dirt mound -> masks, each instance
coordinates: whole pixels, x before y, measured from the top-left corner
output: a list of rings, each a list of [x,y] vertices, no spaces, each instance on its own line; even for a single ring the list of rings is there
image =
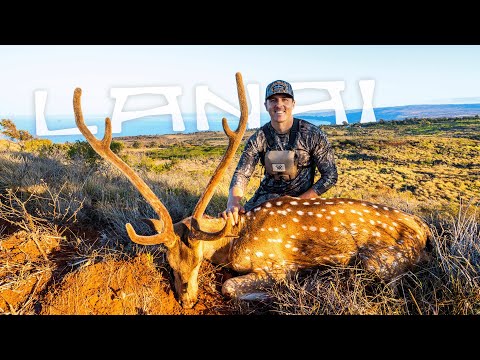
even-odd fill
[[[62,237],[55,234],[38,234],[19,231],[0,241],[0,314],[72,315],[218,315],[231,313],[227,303],[218,290],[222,275],[210,264],[206,262],[202,265],[199,278],[199,300],[193,309],[183,309],[176,300],[171,287],[169,270],[159,266],[150,253],[137,254],[133,259],[118,259],[106,256],[101,261],[93,263],[94,257],[82,261],[78,265],[78,259],[64,257],[68,253],[60,244]]]

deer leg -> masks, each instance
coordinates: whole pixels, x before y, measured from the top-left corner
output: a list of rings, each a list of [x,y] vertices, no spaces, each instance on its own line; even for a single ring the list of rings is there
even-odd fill
[[[271,297],[266,290],[266,288],[272,285],[275,281],[280,280],[283,276],[263,273],[250,273],[248,274],[228,279],[222,286],[222,294],[229,298],[249,301],[256,300],[258,301],[271,299]]]

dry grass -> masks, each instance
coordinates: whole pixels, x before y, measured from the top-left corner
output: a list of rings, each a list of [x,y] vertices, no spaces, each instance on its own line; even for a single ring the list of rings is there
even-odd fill
[[[476,314],[480,313],[480,260],[479,237],[480,141],[463,133],[461,137],[449,137],[447,131],[440,136],[403,134],[399,130],[381,127],[365,129],[340,127],[325,128],[336,150],[340,182],[325,195],[332,197],[350,197],[383,203],[419,215],[427,221],[434,234],[429,250],[430,258],[412,270],[387,283],[380,282],[355,266],[347,268],[327,267],[294,274],[269,290],[272,300],[258,303],[235,301],[226,302],[219,293],[219,286],[231,273],[206,263],[202,267],[199,278],[203,308],[191,310],[189,314],[298,314],[305,315],[338,314],[360,315],[377,314],[393,315]],[[10,148],[0,153],[0,314],[188,314],[177,306],[170,287],[172,281],[163,246],[144,247],[133,244],[126,235],[125,223],[130,221],[139,232],[149,231],[140,219],[156,217],[153,211],[122,174],[102,161],[92,166],[81,159],[70,159],[61,150],[39,153],[29,153]],[[189,216],[218,163],[220,157],[187,158],[153,170],[145,166],[145,152],[176,144],[223,145],[224,135],[216,133],[144,138],[133,148],[129,138],[121,155],[137,170],[169,210],[174,222]],[[214,215],[223,210],[226,203],[229,183],[234,167],[233,163],[228,169],[207,209],[207,214]],[[259,166],[247,190],[250,197],[260,180],[262,170]]]

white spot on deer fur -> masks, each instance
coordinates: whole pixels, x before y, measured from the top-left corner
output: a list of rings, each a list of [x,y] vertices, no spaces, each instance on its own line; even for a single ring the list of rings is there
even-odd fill
[[[369,213],[371,212],[367,209],[363,209],[363,212],[368,213]]]
[[[248,211],[246,214],[247,217],[250,217],[252,213],[250,212],[252,211]]]
[[[277,206],[281,206],[283,202],[281,201],[277,201],[276,204]]]
[[[389,209],[389,208],[385,206],[384,208],[383,206],[383,209],[388,211]]]
[[[315,215],[319,218],[321,218],[323,215],[319,213],[318,213]]]
[[[373,208],[378,208],[378,206],[376,205],[372,205]]]
[[[311,231],[316,231],[317,229],[317,227],[315,226],[310,226],[309,229]]]
[[[320,228],[319,231],[321,232],[325,232],[328,231],[324,228]]]
[[[349,211],[354,214],[356,213],[356,210],[352,209]]]
[[[297,212],[298,215],[303,215],[304,213],[304,212],[300,210],[298,211]]]
[[[351,228],[352,227],[356,227],[358,225],[355,223],[350,223]]]
[[[340,208],[339,213],[343,214],[345,211],[346,210],[341,209]]]
[[[290,235],[290,238],[295,239],[296,239],[296,236],[294,235]]]
[[[379,212],[375,212],[376,217],[377,216],[380,216],[380,213]]]
[[[321,203],[317,201],[318,202],[314,202],[314,205],[319,205]]]
[[[258,240],[258,237],[256,236],[253,237],[254,240]]]
[[[354,204],[354,202],[350,201],[348,201],[348,204]]]
[[[247,253],[249,253],[251,250],[248,248],[246,248],[245,251]]]
[[[293,211],[289,208],[288,207],[286,211],[288,212],[290,212]]]
[[[259,230],[264,231],[265,231],[265,228],[262,228]]]
[[[333,229],[336,233],[339,229],[338,227],[334,227]]]
[[[262,252],[259,251],[254,254],[258,257],[263,257],[263,252]]]
[[[311,204],[308,202],[302,202],[304,203],[302,204],[307,206]]]
[[[362,229],[362,232],[366,233],[370,232],[366,229]]]
[[[269,271],[270,270],[269,266],[265,266],[262,268],[266,271]]]
[[[299,222],[299,219],[295,218],[292,218],[292,221],[295,222]]]
[[[303,230],[307,230],[309,228],[307,226],[303,225],[302,224],[302,228]]]
[[[392,210],[396,213],[399,213],[400,211],[396,209]]]
[[[324,208],[321,209],[322,212],[326,212],[326,209]]]
[[[258,208],[254,208],[254,212],[256,212],[262,209],[261,207],[256,207]]]
[[[291,244],[285,244],[286,249],[287,248],[290,248],[291,246]]]
[[[358,220],[361,222],[365,222],[365,220],[364,219],[360,217]]]
[[[310,211],[306,213],[309,214],[307,215],[313,216],[313,212]]]
[[[331,220],[331,216],[326,216],[327,221],[328,220]]]
[[[372,232],[372,235],[378,237],[380,237],[380,232],[376,231],[377,232]]]
[[[392,225],[396,227],[399,225],[395,222],[392,222]]]
[[[335,215],[337,213],[334,211],[330,211],[331,216],[332,215]]]
[[[297,247],[293,247],[292,250],[293,252],[297,252],[299,249]]]
[[[385,228],[387,227],[387,224],[386,223],[382,223],[382,227]]]
[[[272,232],[273,230],[274,229],[270,227],[269,226],[268,231]]]
[[[293,205],[298,205],[298,202],[296,201],[291,201],[290,204]]]
[[[272,204],[269,202],[265,203],[264,206],[268,208],[272,207]]]
[[[369,220],[369,222],[371,225],[375,225],[375,221],[371,220]]]
[[[268,210],[269,209],[265,208],[264,207],[263,212],[267,212]]]
[[[339,201],[340,204],[344,204],[346,202],[342,201]]]
[[[281,227],[283,228],[287,228],[287,225],[286,224],[282,224]]]
[[[258,267],[253,269],[256,271],[259,271],[263,269],[259,267]]]
[[[269,256],[271,258],[275,257],[275,254],[271,253],[267,256]]]
[[[389,230],[392,230],[393,232],[394,228],[395,227],[390,226],[389,225]]]
[[[287,215],[287,211],[283,210],[277,210],[277,214],[278,213],[282,215]]]
[[[333,202],[325,202],[325,204],[330,204],[328,205],[332,204],[336,204]]]
[[[301,252],[301,253],[304,257],[306,254],[306,252]]]
[[[245,260],[250,261],[251,257],[250,259],[250,256],[245,256]]]
[[[275,215],[275,212],[274,211],[270,211],[269,214],[270,215]]]

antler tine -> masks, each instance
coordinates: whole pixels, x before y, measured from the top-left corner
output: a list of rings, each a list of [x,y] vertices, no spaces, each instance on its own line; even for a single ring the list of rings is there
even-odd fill
[[[222,124],[224,131],[229,139],[229,143],[226,151],[221,161],[217,167],[204,192],[197,203],[192,216],[194,221],[192,221],[193,237],[204,240],[214,240],[225,234],[228,229],[225,228],[217,233],[208,233],[201,230],[201,220],[208,204],[212,197],[217,185],[234,156],[241,142],[247,126],[248,116],[248,109],[245,91],[241,73],[237,71],[236,76],[237,90],[241,113],[239,123],[236,130],[232,131],[229,126],[226,118],[222,118]]]
[[[152,207],[163,223],[163,235],[162,240],[155,234],[150,243],[144,239],[138,240],[141,238],[135,232],[129,223],[127,226],[127,231],[132,241],[143,244],[147,243],[152,244],[157,244],[172,240],[174,236],[173,222],[168,211],[162,203],[145,182],[121,159],[109,148],[112,140],[112,131],[111,122],[108,116],[105,120],[105,133],[103,139],[100,141],[93,135],[85,124],[81,107],[81,96],[82,90],[77,87],[74,92],[73,104],[75,116],[75,121],[77,126],[90,144],[97,153],[120,170],[129,180]]]

